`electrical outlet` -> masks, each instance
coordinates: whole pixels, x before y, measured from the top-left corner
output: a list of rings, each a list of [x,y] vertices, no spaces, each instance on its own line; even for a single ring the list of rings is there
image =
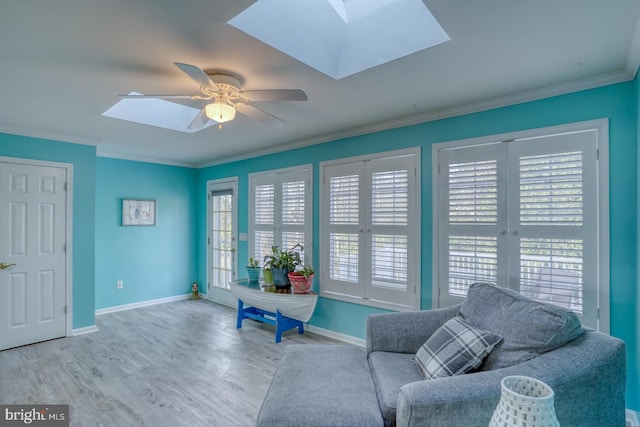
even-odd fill
[[[123,287],[123,282],[122,280],[118,280],[116,286],[117,284],[117,289],[122,289]]]

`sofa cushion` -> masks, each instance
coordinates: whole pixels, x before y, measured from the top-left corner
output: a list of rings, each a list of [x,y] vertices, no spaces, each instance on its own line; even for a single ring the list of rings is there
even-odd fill
[[[469,287],[466,301],[460,307],[460,314],[467,322],[475,327],[491,331],[503,337],[503,341],[496,346],[481,366],[480,370],[491,370],[511,366],[532,359],[537,356],[559,347],[579,337],[584,331],[578,318],[574,312],[553,305],[541,303],[528,298],[512,290],[484,283],[476,283]]]
[[[479,367],[491,351],[503,338],[499,335],[475,328],[464,321],[459,315],[448,321],[433,334],[417,352],[415,360],[418,370],[425,379],[439,378],[463,374]]]
[[[395,425],[397,405],[400,388],[406,384],[417,381],[423,381],[423,379],[417,370],[414,363],[414,354],[377,351],[370,353],[368,358],[369,366],[375,387],[379,405],[384,421],[384,426]]]

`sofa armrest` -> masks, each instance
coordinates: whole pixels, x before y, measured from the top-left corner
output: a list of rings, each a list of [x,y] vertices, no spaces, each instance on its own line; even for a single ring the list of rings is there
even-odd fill
[[[581,426],[624,425],[626,372],[626,350],[623,341],[590,330],[568,344],[523,363],[506,368],[411,383],[407,384],[400,389],[397,405],[396,421],[398,427],[432,425],[443,426],[487,426],[500,399],[502,378],[509,375],[522,375],[536,378],[544,382],[554,390],[554,404],[560,425]]]
[[[456,306],[440,309],[406,312],[399,312],[368,315],[366,322],[366,352],[367,356],[374,351],[382,351],[404,353],[416,353],[428,338],[444,323],[458,314],[460,306]]]

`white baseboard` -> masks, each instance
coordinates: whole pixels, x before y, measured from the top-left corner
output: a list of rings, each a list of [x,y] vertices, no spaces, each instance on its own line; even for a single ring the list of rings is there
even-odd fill
[[[305,324],[305,329],[312,333],[313,333],[327,337],[362,347],[365,347],[365,340],[363,339],[348,335],[329,330],[311,325]]]
[[[638,414],[634,411],[627,409],[626,412],[625,423],[625,427],[640,427],[640,423],[638,418]]]
[[[96,332],[99,330],[98,329],[96,325],[92,325],[90,326],[74,329],[72,329],[72,336],[77,336]]]
[[[128,304],[104,308],[95,310],[95,314],[96,316],[128,310],[144,307],[176,301],[186,299],[190,297],[191,293],[180,295],[175,296],[144,301]]]

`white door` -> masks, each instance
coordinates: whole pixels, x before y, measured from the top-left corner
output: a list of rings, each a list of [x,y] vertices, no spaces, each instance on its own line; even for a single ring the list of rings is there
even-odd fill
[[[67,170],[63,167],[50,167],[28,164],[7,163],[0,161],[0,264],[0,301],[0,350],[65,336],[67,328],[66,301],[66,195]]]
[[[234,306],[237,302],[230,291],[229,282],[237,279],[237,244],[236,240],[237,218],[237,179],[220,181],[212,181],[208,183],[208,238],[209,267],[207,293],[208,298],[222,304]]]

